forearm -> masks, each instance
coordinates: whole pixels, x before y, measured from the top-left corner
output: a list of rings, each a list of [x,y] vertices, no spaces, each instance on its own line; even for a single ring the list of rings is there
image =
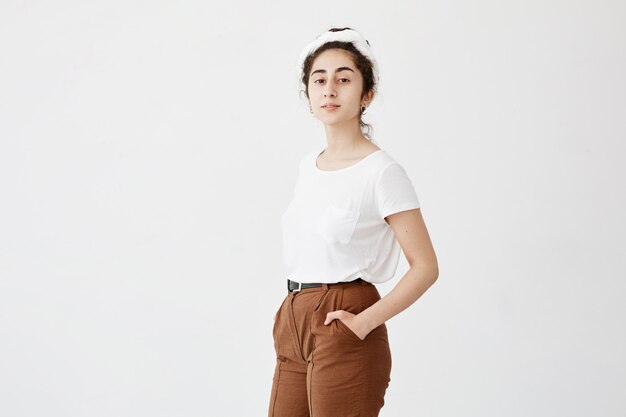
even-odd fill
[[[435,282],[438,276],[438,271],[431,268],[420,265],[413,265],[405,274],[395,287],[387,294],[378,301],[357,315],[367,328],[368,332],[372,330],[407,308],[420,298],[425,291]]]

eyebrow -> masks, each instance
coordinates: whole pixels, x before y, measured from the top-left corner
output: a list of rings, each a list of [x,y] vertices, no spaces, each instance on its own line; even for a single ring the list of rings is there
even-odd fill
[[[347,70],[353,72],[354,72],[350,67],[346,67],[344,66],[345,67],[340,67],[335,70],[335,73],[339,73],[338,72]],[[324,69],[317,69],[310,74],[310,76],[312,76],[317,73],[324,73],[328,72]]]

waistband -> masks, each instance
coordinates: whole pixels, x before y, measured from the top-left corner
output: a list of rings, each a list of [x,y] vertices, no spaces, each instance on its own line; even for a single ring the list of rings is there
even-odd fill
[[[301,283],[297,282],[287,279],[287,286],[288,292],[296,292],[307,289],[312,288],[316,288],[323,287],[328,288],[336,286],[360,284],[363,285],[374,285],[366,281],[359,277],[354,280],[345,282],[329,283]]]

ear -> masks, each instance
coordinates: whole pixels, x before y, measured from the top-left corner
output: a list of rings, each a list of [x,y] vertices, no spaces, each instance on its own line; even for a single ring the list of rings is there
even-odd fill
[[[364,99],[364,104],[367,106],[372,101],[374,96],[374,92],[372,88],[365,96]]]

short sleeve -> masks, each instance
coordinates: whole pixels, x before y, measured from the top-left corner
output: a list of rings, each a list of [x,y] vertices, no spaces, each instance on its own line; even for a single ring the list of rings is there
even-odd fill
[[[416,191],[410,179],[401,165],[397,162],[393,162],[384,168],[380,175],[376,184],[375,193],[378,212],[381,220],[390,215],[398,212],[421,207],[420,205]]]

